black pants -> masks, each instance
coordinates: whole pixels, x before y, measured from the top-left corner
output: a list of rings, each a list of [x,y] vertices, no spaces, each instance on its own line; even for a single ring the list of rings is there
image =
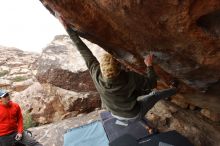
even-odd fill
[[[138,101],[141,106],[140,118],[143,118],[146,114],[159,100],[164,99],[171,97],[171,96],[176,94],[177,90],[176,88],[170,88],[168,89],[161,90],[155,91],[153,91],[147,95],[141,96],[137,98]]]
[[[29,135],[25,132],[23,132],[22,137],[23,138],[19,141],[16,141],[15,138],[15,137],[17,133],[13,133],[8,135],[2,136],[0,136],[0,146],[14,146],[16,142],[20,142],[19,143],[26,145],[24,146],[43,146],[35,140]]]

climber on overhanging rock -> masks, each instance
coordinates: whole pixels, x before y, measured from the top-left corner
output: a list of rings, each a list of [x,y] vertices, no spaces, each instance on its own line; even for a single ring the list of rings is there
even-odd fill
[[[149,55],[145,58],[144,62],[147,66],[147,70],[145,75],[140,75],[134,72],[122,70],[119,62],[109,54],[105,54],[99,63],[95,56],[94,56],[90,50],[82,41],[79,37],[76,31],[71,28],[67,23],[65,23],[61,16],[57,15],[56,16],[61,22],[64,26],[71,39],[76,45],[78,50],[84,59],[88,68],[94,83],[101,97],[101,99],[107,110],[109,110],[113,116],[119,120],[126,121],[134,121],[142,119],[145,115],[154,105],[158,101],[176,94],[176,88],[174,87],[160,91],[149,92],[156,87],[157,83],[157,78],[153,68],[153,56]],[[147,94],[151,96],[142,96]],[[137,102],[137,98],[139,99]],[[137,97],[141,96],[140,98]]]

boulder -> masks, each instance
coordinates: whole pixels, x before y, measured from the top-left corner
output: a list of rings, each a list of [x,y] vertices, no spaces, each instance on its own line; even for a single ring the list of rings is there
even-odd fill
[[[48,83],[55,86],[65,89],[75,91],[81,92],[82,91],[86,92],[93,91],[91,92],[96,92],[94,85],[83,59],[77,50],[75,45],[73,43],[69,38],[68,36],[62,35],[60,36],[56,36],[52,42],[45,48],[44,49],[41,55],[32,67],[34,71],[35,69],[36,76],[37,78],[40,83]],[[86,42],[88,47],[93,48],[93,51],[97,58],[101,58],[99,57],[105,52],[101,48],[87,41]]]
[[[55,121],[61,120],[68,117],[75,116],[82,113],[87,113],[92,111],[101,106],[101,101],[98,93],[95,88],[94,84],[88,71],[84,61],[72,42],[67,35],[61,35],[54,38],[54,39],[48,46],[44,48],[41,55],[32,66],[32,70],[34,71],[35,75],[41,86],[42,90],[45,94],[41,96],[42,98],[40,104],[36,105],[32,104],[34,109],[31,113],[36,121],[39,123],[49,123]],[[88,47],[93,48],[93,52],[97,58],[105,52],[102,49],[95,45],[89,42],[84,40]],[[36,100],[40,100],[38,95]],[[26,92],[24,95],[29,96]],[[35,101],[30,101],[31,104]],[[32,87],[32,91],[33,89],[36,87]]]
[[[157,127],[160,132],[175,130],[177,131],[188,138],[195,146],[218,146],[220,142],[220,127],[218,122],[211,122],[202,116],[201,115],[197,110],[194,111],[183,109],[175,105],[170,102],[164,101],[160,101],[147,113],[147,117],[154,127]]]
[[[62,120],[66,118],[76,116],[81,113],[88,113],[94,110],[99,107],[100,107],[101,103],[98,94],[94,92],[95,93],[85,92],[76,92],[67,90],[54,86],[50,84],[41,84],[37,82],[22,91],[14,93],[12,99],[20,105],[23,112],[24,113],[29,112],[33,120],[38,124],[44,124],[51,123],[53,122]]]
[[[101,104],[99,96],[95,89],[95,88],[85,65],[83,61],[67,36],[57,36],[53,42],[52,41],[41,55],[32,53],[28,53],[15,48],[0,47],[1,54],[0,55],[0,88],[9,91],[11,96],[11,99],[20,105],[24,115],[29,112],[32,119],[38,124],[45,124],[57,121],[83,113],[87,113],[99,108]],[[43,80],[40,84],[33,73],[41,74],[43,76],[36,76]],[[90,47],[96,47],[90,43]],[[62,48],[68,48],[65,50]],[[75,55],[77,59],[73,57]]]
[[[206,0],[187,0],[183,1],[173,0],[164,1],[144,0],[127,0],[123,1],[113,0],[109,1],[105,0],[100,1],[98,0],[91,1],[83,0],[62,0],[58,1],[48,0],[40,0],[47,9],[53,14],[57,13],[63,17],[64,21],[78,31],[80,35],[99,45],[111,53],[122,63],[130,67],[137,72],[142,73],[145,68],[143,60],[145,56],[151,52],[156,56],[158,66],[156,67],[160,78],[167,82],[174,77],[180,80],[182,84],[199,91],[205,91],[219,81],[220,75],[220,19],[220,0],[211,0],[207,2]],[[188,88],[185,92],[189,92]]]

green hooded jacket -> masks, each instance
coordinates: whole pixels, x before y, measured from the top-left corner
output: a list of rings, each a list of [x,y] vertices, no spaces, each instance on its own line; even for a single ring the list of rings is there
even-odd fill
[[[107,79],[103,78],[101,73],[100,66],[99,62],[89,49],[81,40],[75,32],[71,29],[67,29],[68,34],[69,32],[70,37],[77,47],[78,50],[84,59],[88,68],[95,86],[99,93],[102,101],[108,110],[113,114],[122,117],[128,118],[132,118],[136,116],[140,111],[140,104],[136,101],[137,97],[146,94],[148,94],[151,90],[152,89],[156,87],[157,81],[156,75],[153,69],[153,67],[147,67],[147,71],[145,75],[141,75],[131,71],[127,72],[122,70],[118,76],[116,78],[112,79]]]

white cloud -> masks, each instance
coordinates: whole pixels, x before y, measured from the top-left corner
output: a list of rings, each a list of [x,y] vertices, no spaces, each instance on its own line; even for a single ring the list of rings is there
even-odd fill
[[[66,33],[63,27],[57,19],[49,13],[49,11],[41,4],[39,0],[0,0],[0,16],[1,20],[0,27],[0,45],[4,46],[13,47],[28,51],[41,52],[42,48],[44,48],[47,44],[51,42],[55,35],[66,34]]]

